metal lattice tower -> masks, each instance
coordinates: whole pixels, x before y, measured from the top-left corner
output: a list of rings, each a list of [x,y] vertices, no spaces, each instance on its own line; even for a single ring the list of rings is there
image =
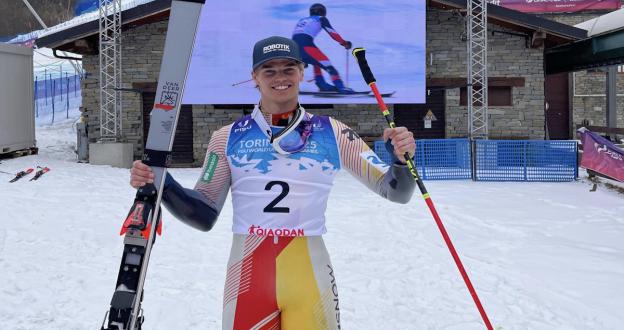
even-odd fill
[[[468,56],[467,63],[468,73],[467,100],[469,119],[469,132],[471,140],[488,138],[488,82],[487,59],[487,0],[467,0],[467,29],[468,39],[467,48]]]
[[[121,87],[121,0],[99,0],[99,61],[100,73],[99,77],[100,89],[100,142],[115,142],[119,140],[122,132],[121,127],[122,98],[119,90]]]

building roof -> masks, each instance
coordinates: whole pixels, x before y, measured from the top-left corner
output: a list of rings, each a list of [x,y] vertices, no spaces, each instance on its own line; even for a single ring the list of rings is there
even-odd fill
[[[578,24],[574,26],[588,31],[588,37],[591,37],[624,29],[624,8],[620,9],[612,12]]]
[[[36,41],[37,46],[69,51],[80,54],[97,54],[97,47],[99,28],[99,15],[91,15],[81,23],[75,24],[63,24],[50,28],[50,32],[46,32],[39,37]],[[155,0],[147,2],[122,10],[121,17],[123,30],[129,28],[162,20],[168,19],[171,5],[171,0]]]
[[[546,46],[558,45],[585,38],[588,34],[585,30],[524,13],[498,6],[488,4],[488,21],[508,28],[526,33],[527,37],[531,37],[531,33],[538,32],[545,34]],[[95,19],[84,23],[57,30],[37,39],[36,43],[38,47],[47,47],[82,54],[97,54],[97,38],[99,30],[98,20]],[[122,11],[122,24],[124,29],[161,20],[168,19],[171,4],[171,0],[156,0]],[[466,0],[430,0],[428,5],[439,9],[466,11]]]
[[[586,69],[616,65],[624,63],[624,9],[620,9],[612,12],[576,25],[578,27],[587,29],[588,33],[588,38],[548,49],[545,53],[545,67],[546,73],[555,73],[575,71]]]

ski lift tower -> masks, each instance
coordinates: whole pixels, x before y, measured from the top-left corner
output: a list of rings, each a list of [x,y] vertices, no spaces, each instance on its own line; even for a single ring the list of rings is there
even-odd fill
[[[100,88],[99,92],[100,98],[100,142],[118,142],[121,137],[122,129],[121,121],[122,103],[122,99],[120,90],[121,84],[121,0],[99,0],[99,80]]]
[[[467,0],[467,32],[468,36],[467,51],[467,67],[468,71],[467,78],[467,102],[469,118],[469,136],[471,141],[488,138],[488,84],[487,61],[487,0]]]

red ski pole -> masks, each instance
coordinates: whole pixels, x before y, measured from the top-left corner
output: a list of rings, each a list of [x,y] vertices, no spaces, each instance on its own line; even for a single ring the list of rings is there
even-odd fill
[[[407,152],[404,157],[407,161],[408,168],[416,181],[422,195],[437,225],[463,279],[488,330],[492,330],[493,328],[476,292],[460,259],[440,218],[433,203],[418,173],[412,158]],[[376,81],[368,65],[365,55],[365,50],[362,48],[355,48],[352,52],[353,56],[356,58],[365,81],[370,87],[375,96],[379,106],[388,124],[391,128],[395,128],[396,126],[376,85]]]
[[[347,48],[346,50],[346,56],[345,73],[345,86],[348,87],[349,87],[349,52]]]

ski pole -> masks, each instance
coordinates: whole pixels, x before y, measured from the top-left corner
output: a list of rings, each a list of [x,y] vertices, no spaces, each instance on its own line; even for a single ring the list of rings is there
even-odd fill
[[[231,85],[232,87],[246,83],[251,81],[254,79],[249,79],[247,80],[234,83]]]
[[[345,49],[346,55],[345,73],[345,87],[349,87],[349,58],[350,58],[348,49]]]
[[[457,253],[429,195],[418,173],[413,160],[407,151],[404,156],[407,162],[407,165],[418,186],[421,193],[438,227],[449,250],[473,299],[480,314],[488,330],[492,330],[493,328],[462,263]],[[391,128],[395,128],[396,126],[376,85],[376,80],[373,75],[365,57],[365,48],[355,48],[352,52],[353,56],[356,58],[365,81],[369,85],[388,124]]]

